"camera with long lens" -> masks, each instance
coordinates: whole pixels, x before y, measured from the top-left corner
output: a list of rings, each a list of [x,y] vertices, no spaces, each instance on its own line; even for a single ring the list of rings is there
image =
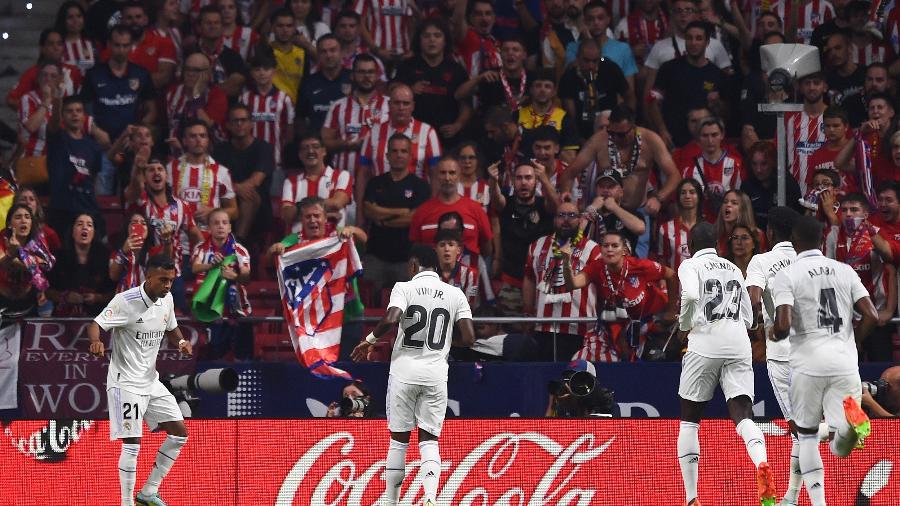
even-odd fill
[[[879,379],[874,381],[863,381],[862,384],[864,390],[868,392],[871,397],[877,402],[882,403],[887,392],[888,386],[889,386],[887,381],[883,379]]]
[[[360,396],[356,397],[346,397],[342,398],[339,404],[342,416],[351,416],[357,414],[364,414],[368,408],[369,404],[369,399],[364,396]]]
[[[548,381],[548,391],[550,394],[558,397],[570,391],[575,397],[585,397],[590,395],[594,390],[596,386],[596,378],[590,373],[586,371],[564,371],[561,379]]]
[[[192,412],[197,408],[199,401],[198,393],[219,394],[233,392],[238,388],[239,382],[238,372],[230,368],[216,368],[193,374],[177,376],[172,373],[161,380],[164,385],[174,396],[185,418],[191,417]]]

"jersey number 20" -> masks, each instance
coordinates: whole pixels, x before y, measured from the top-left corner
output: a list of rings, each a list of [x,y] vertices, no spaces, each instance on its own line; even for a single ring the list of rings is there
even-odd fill
[[[425,345],[432,350],[442,350],[445,344],[450,322],[450,314],[448,310],[440,307],[432,309],[430,315],[422,305],[410,305],[406,311],[403,318],[418,319],[412,324],[403,330],[404,336],[402,346],[412,348],[421,348]],[[422,335],[426,327],[428,327],[426,335]],[[441,327],[438,329],[439,320]]]

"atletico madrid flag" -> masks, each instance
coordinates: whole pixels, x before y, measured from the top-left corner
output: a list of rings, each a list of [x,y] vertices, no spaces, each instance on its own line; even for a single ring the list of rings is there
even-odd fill
[[[351,378],[347,372],[332,366],[339,354],[345,298],[352,279],[362,274],[362,266],[357,252],[352,242],[334,236],[296,245],[288,249],[277,259],[277,272],[285,320],[288,326],[290,337],[298,360],[309,368],[312,373],[320,377],[336,377]]]

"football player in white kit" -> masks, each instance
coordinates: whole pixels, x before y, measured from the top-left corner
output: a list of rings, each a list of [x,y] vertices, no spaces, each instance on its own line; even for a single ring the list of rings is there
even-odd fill
[[[813,217],[803,216],[796,221],[792,233],[792,242],[797,253],[795,261],[776,275],[772,287],[776,315],[773,340],[782,340],[790,336],[790,358],[791,376],[789,390],[791,408],[799,439],[799,464],[812,506],[825,506],[823,462],[818,447],[818,425],[823,416],[834,436],[830,444],[831,453],[844,458],[871,433],[869,420],[859,405],[862,389],[858,366],[857,344],[874,328],[878,315],[866,289],[852,267],[828,258],[822,254],[823,225]],[[853,309],[863,316],[854,332],[853,323]]]
[[[99,357],[104,356],[105,349],[100,337],[100,329],[111,331],[111,355],[107,378],[107,393],[110,418],[110,439],[123,441],[118,465],[122,505],[132,506],[134,502],[146,506],[166,506],[158,492],[161,482],[172,467],[187,439],[187,432],[181,412],[173,396],[160,381],[156,366],[158,351],[164,336],[184,354],[192,354],[191,343],[183,338],[175,319],[173,299],[170,290],[176,275],[174,261],[166,256],[154,256],[149,259],[144,284],[117,294],[100,314],[87,327],[91,353]],[[134,499],[133,495],[136,478],[136,468],[142,433],[142,421],[146,421],[151,430],[160,428],[168,434],[157,453],[154,466],[146,482]]]
[[[396,505],[399,498],[400,487],[405,475],[406,454],[411,432],[418,425],[423,494],[423,505],[435,506],[441,467],[438,440],[446,412],[448,367],[447,360],[452,340],[454,345],[468,347],[475,341],[471,310],[465,295],[460,289],[443,282],[436,271],[439,267],[437,255],[433,248],[417,244],[412,247],[409,259],[410,282],[397,282],[392,290],[386,314],[367,337],[354,349],[351,356],[355,361],[366,360],[373,344],[399,323],[400,327],[392,352],[386,404],[388,424],[391,436],[384,477],[386,484],[385,497],[389,506]],[[454,323],[459,329],[458,342],[454,336]]]
[[[770,251],[753,256],[747,268],[746,283],[756,322],[763,321],[765,336],[771,335],[774,323],[775,311],[772,295],[772,285],[775,275],[794,261],[796,254],[790,239],[793,226],[800,214],[788,207],[782,206],[771,208],[768,213],[767,237],[769,244],[775,244]],[[796,505],[802,485],[802,476],[799,466],[799,444],[792,415],[788,389],[790,383],[789,340],[766,342],[766,356],[768,375],[777,401],[784,417],[790,426],[792,441],[789,481],[788,487],[780,506]]]
[[[685,489],[687,506],[700,506],[697,489],[700,448],[698,432],[705,404],[712,398],[717,384],[722,388],[729,413],[755,467],[760,505],[773,506],[776,499],[773,473],[768,464],[764,435],[752,419],[754,387],[750,340],[747,331],[753,321],[751,304],[740,269],[729,261],[718,256],[716,251],[717,235],[715,226],[701,222],[691,229],[689,243],[692,256],[681,263],[678,274],[681,290],[681,309],[678,326],[683,336],[688,333],[688,350],[683,359],[678,393],[681,399],[681,419],[677,444],[678,458]]]

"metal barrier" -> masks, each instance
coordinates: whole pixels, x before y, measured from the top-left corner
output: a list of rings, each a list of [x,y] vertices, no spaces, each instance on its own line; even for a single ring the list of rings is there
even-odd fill
[[[473,322],[505,324],[530,323],[539,323],[550,322],[562,324],[581,323],[596,323],[598,318],[582,317],[561,317],[557,318],[537,317],[473,317]],[[275,323],[285,321],[282,316],[251,316],[238,319],[242,322],[251,323]],[[82,321],[94,321],[91,317],[35,317],[26,319],[30,321],[71,321],[75,322]],[[377,323],[381,318],[377,316],[365,316],[345,319],[345,323]],[[177,320],[189,323],[202,323],[192,318],[181,317]],[[889,323],[900,324],[900,317],[893,317]]]

